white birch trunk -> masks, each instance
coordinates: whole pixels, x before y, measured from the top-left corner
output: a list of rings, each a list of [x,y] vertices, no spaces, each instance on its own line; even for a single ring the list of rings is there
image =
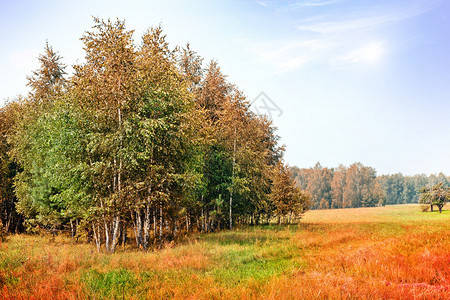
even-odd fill
[[[120,218],[119,216],[115,216],[113,222],[113,234],[110,248],[110,252],[114,252],[115,250],[115,248],[118,243],[119,236],[120,232],[119,227],[120,222]]]
[[[92,225],[93,230],[94,238],[96,245],[98,254],[100,252],[101,242],[100,232],[100,228],[98,227],[96,231],[95,225]]]
[[[109,252],[110,250],[110,234],[108,226],[106,221],[104,222],[105,230],[105,246],[107,251]]]
[[[145,212],[143,228],[143,245],[145,251],[148,247],[150,235],[150,200],[148,199]]]

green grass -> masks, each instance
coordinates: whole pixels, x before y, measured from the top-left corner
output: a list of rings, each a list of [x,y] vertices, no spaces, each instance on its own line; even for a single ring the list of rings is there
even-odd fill
[[[130,295],[130,292],[135,290],[139,283],[134,274],[127,270],[123,269],[118,269],[120,270],[115,270],[104,273],[99,272],[95,270],[91,270],[85,273],[82,277],[82,281],[84,282],[87,294],[97,298],[105,299],[106,298],[121,298],[127,296],[127,299]]]

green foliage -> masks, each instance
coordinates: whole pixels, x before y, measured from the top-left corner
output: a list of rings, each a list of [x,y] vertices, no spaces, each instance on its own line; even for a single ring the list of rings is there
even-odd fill
[[[28,137],[26,145],[20,145],[25,148],[16,154],[16,158],[24,168],[23,172],[16,177],[16,191],[20,200],[17,206],[18,211],[27,217],[28,222],[46,227],[57,227],[69,219],[82,217],[85,211],[90,205],[90,199],[88,195],[89,183],[84,180],[86,175],[86,165],[77,159],[86,151],[83,131],[72,109],[63,105],[55,104],[52,108],[26,125],[24,132]]]

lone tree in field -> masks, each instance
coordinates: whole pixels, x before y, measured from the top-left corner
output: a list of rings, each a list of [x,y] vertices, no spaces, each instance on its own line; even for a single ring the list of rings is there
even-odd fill
[[[433,211],[433,207],[434,205],[438,206],[439,211],[441,214],[442,210],[442,209],[446,202],[450,200],[450,188],[445,188],[442,182],[441,182],[432,187],[427,187],[423,188],[419,191],[422,193],[420,195],[420,203],[426,204],[430,205],[431,209],[431,211]]]

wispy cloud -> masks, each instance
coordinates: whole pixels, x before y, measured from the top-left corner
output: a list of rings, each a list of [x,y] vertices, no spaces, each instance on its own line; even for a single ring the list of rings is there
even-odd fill
[[[299,30],[310,31],[323,34],[328,34],[372,29],[376,27],[390,25],[422,14],[431,8],[427,6],[416,7],[406,7],[400,8],[396,11],[392,12],[372,12],[376,15],[372,15],[370,11],[364,13],[367,16],[358,16],[363,13],[356,13],[341,17],[323,16],[318,18],[303,20],[296,26]],[[327,19],[327,22],[322,20]]]
[[[311,0],[307,1],[300,1],[295,4],[299,7],[310,7],[321,6],[325,6],[335,4],[342,1],[339,0]]]
[[[268,3],[263,1],[256,1],[257,4],[262,6],[267,7],[268,5]]]
[[[326,10],[321,14],[293,22],[293,26],[298,31],[297,37],[281,38],[264,42],[247,42],[247,46],[252,48],[257,55],[259,59],[274,66],[277,72],[286,72],[294,70],[311,63],[325,64],[333,66],[339,66],[357,63],[375,63],[384,55],[389,53],[400,41],[389,42],[390,27],[406,20],[421,15],[434,7],[434,2],[430,1],[426,3],[409,3],[398,4],[381,7],[360,7],[346,10],[344,15],[340,9],[339,13]],[[296,5],[326,5],[339,2],[331,0],[329,1],[301,1]]]
[[[342,62],[360,63],[361,62],[372,64],[376,63],[384,53],[386,50],[384,43],[379,41],[375,41],[366,44],[347,53],[338,57],[338,60]]]
[[[269,63],[275,66],[277,72],[284,72],[291,71],[311,62],[319,59],[332,46],[329,41],[325,41],[322,39],[310,39],[306,40],[299,40],[295,41],[287,40],[281,40],[264,43],[256,43],[248,42],[248,45],[253,48],[254,51],[257,52],[261,60]]]

